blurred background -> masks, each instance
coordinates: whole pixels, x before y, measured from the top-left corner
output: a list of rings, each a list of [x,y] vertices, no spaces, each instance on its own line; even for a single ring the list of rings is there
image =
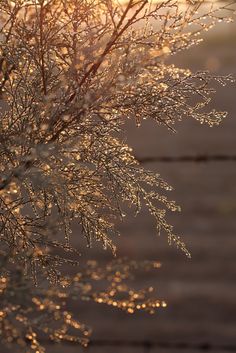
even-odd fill
[[[228,157],[236,155],[236,85],[230,84],[225,87],[219,86],[211,106],[229,112],[228,116],[219,127],[211,128],[191,120],[186,120],[176,126],[176,134],[145,120],[140,128],[136,128],[132,120],[127,123],[127,141],[134,149],[136,157],[146,160],[145,167],[160,173],[163,178],[173,186],[174,190],[169,196],[182,206],[182,214],[170,214],[169,220],[175,227],[177,233],[181,234],[192,254],[191,260],[173,246],[169,247],[164,233],[158,239],[155,234],[155,225],[151,217],[144,212],[135,218],[130,217],[119,227],[122,235],[118,240],[119,248],[119,256],[125,256],[137,260],[158,260],[163,264],[160,270],[137,277],[135,285],[140,288],[151,285],[155,288],[157,296],[167,301],[168,306],[153,315],[141,313],[130,315],[102,305],[80,303],[72,308],[81,320],[94,328],[91,345],[86,349],[86,353],[160,353],[199,352],[204,351],[223,353],[236,350],[236,160]],[[209,70],[216,74],[236,74],[236,24],[220,24],[217,29],[207,34],[205,41],[198,46],[182,53],[171,60],[177,65],[194,70]],[[52,344],[47,347],[49,353],[81,353],[84,349],[71,345],[56,345]],[[88,256],[102,262],[112,259],[111,253],[95,250],[88,250]],[[192,156],[193,160],[180,160],[184,156]],[[195,160],[197,156],[205,156],[207,160]],[[159,157],[171,157],[163,162]]]
[[[156,290],[157,295],[167,301],[168,306],[153,315],[141,313],[130,315],[102,305],[88,304],[72,308],[78,313],[80,319],[93,327],[92,343],[85,352],[92,353],[166,353],[211,351],[217,353],[236,351],[236,160],[226,160],[231,156],[236,156],[236,89],[234,84],[230,84],[225,87],[219,86],[212,104],[215,108],[228,111],[229,115],[220,126],[211,128],[191,120],[186,120],[176,126],[176,134],[145,120],[140,128],[135,128],[133,120],[127,123],[127,141],[134,149],[136,156],[142,159],[151,158],[145,167],[160,173],[162,177],[175,188],[170,196],[182,206],[182,214],[170,214],[169,221],[175,226],[176,232],[182,235],[192,254],[191,260],[173,246],[169,248],[165,234],[158,239],[155,234],[155,224],[145,211],[136,218],[129,217],[120,227],[122,235],[119,241],[119,255],[138,260],[143,259],[160,261],[163,265],[159,271],[139,276],[134,286],[141,287],[152,285]],[[188,67],[194,70],[208,70],[216,74],[236,74],[236,24],[221,24],[213,31],[207,34],[204,42],[198,46],[175,56],[172,62],[181,67]],[[68,345],[64,346],[50,345],[47,353],[70,353],[83,352],[82,348]],[[111,259],[111,255],[94,249],[88,256],[95,257],[101,262]],[[171,160],[161,161],[158,157],[180,157],[192,156],[194,160]],[[207,160],[194,161],[196,156],[205,156]],[[228,157],[221,160],[220,156]]]
[[[151,158],[145,167],[160,173],[162,177],[175,188],[170,196],[182,206],[182,213],[170,215],[169,220],[175,227],[177,233],[182,234],[192,254],[191,260],[173,246],[169,248],[165,234],[158,239],[155,234],[155,226],[153,220],[144,212],[136,218],[129,217],[120,227],[122,235],[119,241],[119,255],[138,260],[142,259],[162,261],[162,268],[156,272],[143,275],[136,279],[135,286],[140,287],[152,285],[156,290],[157,295],[168,302],[168,307],[152,315],[140,313],[131,315],[100,305],[91,304],[74,307],[74,311],[78,313],[80,319],[93,327],[94,331],[91,344],[85,352],[92,353],[166,353],[210,351],[217,353],[236,352],[236,187],[236,160],[230,160],[229,156],[236,156],[236,88],[233,83],[225,87],[219,86],[212,104],[215,108],[228,111],[229,115],[220,126],[211,128],[191,120],[186,120],[176,126],[177,133],[175,134],[146,120],[140,128],[136,128],[133,121],[127,123],[127,141],[134,149],[136,156],[142,159]],[[236,24],[221,24],[213,31],[207,34],[204,43],[180,54],[171,60],[177,65],[195,70],[208,70],[216,74],[236,74]],[[48,353],[70,353],[83,352],[82,348],[67,345],[63,346],[49,345]],[[95,249],[87,255],[94,256],[101,262],[111,259],[111,254]],[[177,160],[182,156],[193,156],[193,160]],[[177,159],[161,161],[158,157],[177,157]],[[207,160],[194,160],[197,156],[205,156]]]

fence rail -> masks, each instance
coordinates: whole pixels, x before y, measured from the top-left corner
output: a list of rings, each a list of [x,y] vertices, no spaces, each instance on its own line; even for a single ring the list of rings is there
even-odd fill
[[[150,163],[161,162],[170,163],[183,162],[198,163],[219,162],[236,162],[236,155],[218,154],[211,155],[207,154],[199,154],[195,155],[191,155],[169,156],[158,156],[148,157],[150,156],[144,157],[136,157],[139,162],[143,164],[146,163]]]
[[[165,351],[179,350],[181,352],[188,352],[189,350],[194,351],[218,352],[222,351],[227,352],[236,352],[236,345],[224,344],[214,344],[206,342],[193,343],[187,342],[180,342],[172,343],[168,342],[140,341],[116,340],[92,340],[89,344],[88,348],[109,348],[113,347],[125,348],[143,349],[145,353],[147,353],[154,349],[165,349]],[[75,346],[75,343],[67,342],[62,344],[62,347]],[[51,341],[48,341],[44,344],[51,345],[55,345],[55,343]]]
[[[140,341],[131,341],[111,340],[113,341],[105,340],[94,340],[96,341],[91,341],[90,346],[101,347],[111,346],[116,347],[124,347],[143,348],[147,351],[156,348],[170,349],[171,350],[173,349],[182,351],[192,349],[190,350],[207,351],[232,351],[236,352],[236,345],[215,345],[210,343],[204,342],[197,343],[193,344],[184,342],[171,343],[165,342]]]

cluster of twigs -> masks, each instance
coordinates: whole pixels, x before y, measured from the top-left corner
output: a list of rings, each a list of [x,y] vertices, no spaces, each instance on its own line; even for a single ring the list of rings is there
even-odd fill
[[[3,306],[0,313],[0,329],[5,342],[26,345],[27,351],[44,352],[37,338],[39,328],[53,340],[74,339],[68,332],[71,327],[82,331],[81,343],[86,342],[89,331],[81,324],[73,319],[62,304],[56,303],[71,295],[77,285],[83,289],[74,296],[81,299],[87,298],[132,312],[136,309],[153,310],[166,304],[146,297],[146,292],[136,292],[119,284],[123,276],[118,269],[112,277],[107,269],[99,270],[96,264],[75,278],[65,277],[61,270],[65,264],[77,265],[78,249],[72,229],[74,223],[78,224],[78,233],[86,237],[89,248],[96,240],[115,254],[114,236],[117,232],[114,224],[125,216],[125,205],[133,206],[136,213],[146,206],[156,220],[157,230],[167,233],[169,243],[173,242],[190,257],[189,251],[166,219],[166,210],[179,211],[179,206],[165,196],[165,192],[172,189],[159,175],[142,168],[120,136],[126,119],[133,118],[139,127],[143,119],[152,119],[172,130],[174,122],[188,116],[211,126],[217,124],[226,116],[226,112],[204,111],[214,90],[210,85],[215,82],[223,84],[233,80],[231,76],[210,76],[208,72],[193,72],[165,64],[165,58],[199,43],[201,33],[208,30],[218,22],[231,20],[234,10],[232,4],[217,5],[203,2],[187,1],[184,7],[176,0],[152,2],[145,0],[130,0],[126,3],[109,0],[1,0],[0,5],[0,246],[1,292]],[[98,293],[90,292],[89,283],[96,278],[112,280],[111,286]],[[128,299],[115,298],[122,290],[128,294]],[[131,273],[134,266],[126,265],[124,273]],[[49,319],[51,315],[58,323],[55,327]],[[81,279],[86,274],[86,286]],[[28,297],[27,308],[24,301]],[[85,287],[89,294],[84,295]]]

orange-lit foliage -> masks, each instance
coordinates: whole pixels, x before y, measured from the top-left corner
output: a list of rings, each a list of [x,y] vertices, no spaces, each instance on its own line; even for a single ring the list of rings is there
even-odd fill
[[[45,352],[38,339],[40,331],[54,341],[68,340],[80,342],[86,346],[90,330],[76,320],[66,308],[66,299],[89,300],[110,305],[132,313],[136,310],[145,310],[151,312],[160,307],[165,307],[167,303],[150,297],[151,289],[135,291],[124,282],[138,266],[135,262],[118,260],[101,268],[94,262],[89,262],[86,267],[80,267],[77,262],[80,250],[75,245],[72,223],[78,224],[80,234],[86,237],[88,246],[99,241],[105,249],[109,248],[115,253],[115,224],[125,216],[125,205],[133,206],[137,213],[145,206],[156,221],[158,233],[162,231],[167,234],[169,243],[174,243],[190,257],[185,245],[166,219],[166,210],[178,211],[179,207],[165,196],[170,187],[160,176],[140,166],[129,147],[120,138],[126,119],[134,119],[139,127],[144,119],[152,119],[171,130],[176,121],[188,117],[210,125],[218,124],[226,114],[222,112],[204,110],[213,91],[210,86],[212,80],[224,84],[232,77],[211,77],[208,72],[193,72],[165,64],[165,58],[198,43],[202,32],[206,31],[219,21],[229,21],[234,10],[228,5],[221,6],[202,2],[186,1],[185,7],[176,0],[169,0],[150,3],[146,0],[130,0],[126,3],[108,0],[0,0],[0,7],[0,202],[0,294],[1,298],[0,315],[0,328],[3,341],[8,344],[16,343],[26,351]],[[66,264],[78,266],[78,274],[70,277],[61,270]],[[93,285],[94,281],[109,282],[106,287],[98,291]],[[144,262],[140,267],[149,270],[160,265]],[[70,332],[78,329],[79,335]]]

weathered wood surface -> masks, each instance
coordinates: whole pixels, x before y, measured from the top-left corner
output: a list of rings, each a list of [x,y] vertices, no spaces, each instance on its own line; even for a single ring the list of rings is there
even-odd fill
[[[130,315],[107,308],[101,305],[79,305],[74,308],[81,320],[94,327],[94,340],[108,340],[143,342],[156,342],[159,346],[138,345],[110,346],[92,346],[88,348],[87,353],[168,353],[211,351],[217,353],[224,353],[236,350],[236,185],[236,162],[214,162],[210,163],[154,163],[146,166],[157,171],[176,189],[171,196],[182,205],[182,214],[171,214],[170,219],[178,232],[182,234],[192,253],[192,260],[188,260],[181,252],[172,247],[168,247],[164,233],[159,239],[155,238],[155,228],[152,220],[145,211],[138,218],[130,218],[121,226],[122,236],[120,240],[120,254],[135,259],[157,259],[163,263],[163,267],[157,272],[139,279],[139,286],[152,284],[156,288],[159,296],[166,299],[168,303],[168,308],[152,316],[145,314]],[[213,104],[218,107],[229,111],[229,116],[219,128],[209,128],[192,121],[186,121],[177,127],[178,133],[174,135],[162,128],[146,121],[141,129],[134,129],[133,122],[128,123],[128,139],[139,157],[148,156],[206,154],[236,154],[236,87],[231,84],[227,87],[218,87],[218,92]],[[218,38],[212,37],[208,43],[179,56],[178,62],[184,66],[191,66],[197,69],[204,69],[212,63],[219,66],[220,72],[236,73],[236,28],[228,25],[228,30]],[[49,345],[48,353],[75,353],[84,352],[80,347]],[[98,257],[104,258],[104,252],[100,251]],[[107,259],[111,255],[105,254]]]

